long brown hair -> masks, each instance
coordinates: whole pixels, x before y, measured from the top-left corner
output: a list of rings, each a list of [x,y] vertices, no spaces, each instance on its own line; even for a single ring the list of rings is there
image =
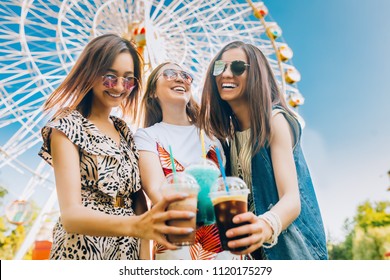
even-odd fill
[[[88,117],[91,113],[92,99],[93,95],[92,88],[95,82],[110,68],[118,54],[125,52],[130,53],[134,64],[134,75],[138,80],[138,86],[134,88],[129,97],[124,100],[120,106],[123,116],[130,116],[134,119],[137,115],[138,101],[141,89],[141,79],[142,59],[133,44],[129,41],[114,34],[106,34],[95,38],[88,43],[77,60],[75,64],[67,76],[57,89],[51,94],[42,107],[45,112],[55,108],[60,108],[55,115],[58,115],[61,108],[68,107],[72,109],[77,109],[84,117]]]
[[[251,133],[250,140],[252,144],[252,155],[256,153],[269,141],[270,133],[270,122],[273,106],[278,105],[291,112],[287,107],[286,102],[278,87],[277,82],[270,66],[266,58],[263,54],[256,46],[239,41],[234,41],[222,48],[211,62],[207,71],[202,95],[200,117],[200,128],[205,130],[208,135],[214,135],[221,140],[229,139],[234,136],[234,132],[240,129],[238,121],[229,105],[226,101],[222,100],[219,94],[213,70],[215,61],[221,59],[223,53],[229,50],[238,48],[244,50],[250,65],[247,69],[248,70],[246,84],[244,88],[244,94],[247,98],[250,117],[250,125]]]
[[[162,121],[162,110],[158,100],[156,97],[157,81],[160,75],[161,70],[165,65],[172,64],[176,65],[180,67],[178,64],[170,62],[166,62],[157,66],[151,73],[148,78],[146,85],[145,93],[141,102],[141,107],[140,112],[143,117],[143,127],[149,127],[157,123]],[[200,112],[199,106],[196,102],[192,96],[186,106],[186,112],[188,117],[191,124],[198,126],[199,110]]]

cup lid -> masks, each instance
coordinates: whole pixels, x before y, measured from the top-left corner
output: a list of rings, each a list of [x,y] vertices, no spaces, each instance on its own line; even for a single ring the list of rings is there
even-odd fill
[[[183,172],[177,172],[176,174],[172,173],[166,176],[166,178],[162,185],[162,188],[166,187],[170,187],[172,185],[181,184],[185,184],[187,189],[189,188],[194,189],[199,189],[199,186],[195,178],[191,175],[187,173]]]
[[[187,168],[186,166],[186,170],[190,170],[194,168],[200,168],[205,167],[209,169],[212,169],[220,173],[220,169],[219,169],[217,164],[213,161],[209,159],[205,158],[201,158],[198,162],[190,164]]]
[[[237,177],[228,176],[225,181],[223,177],[221,177],[217,179],[213,186],[211,188],[210,192],[213,193],[227,192],[227,190],[230,192],[234,193],[239,192],[245,193],[245,194],[250,192],[248,187],[244,181],[241,178]]]

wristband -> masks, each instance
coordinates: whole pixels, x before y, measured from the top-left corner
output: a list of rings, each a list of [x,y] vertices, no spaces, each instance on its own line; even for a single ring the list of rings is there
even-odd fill
[[[280,219],[279,215],[272,211],[268,211],[263,214],[257,217],[263,220],[271,227],[272,231],[272,235],[269,240],[268,240],[263,243],[263,247],[266,248],[270,248],[277,244],[278,240],[278,236],[280,235],[282,228],[281,220]],[[270,245],[265,245],[264,243],[268,243]]]

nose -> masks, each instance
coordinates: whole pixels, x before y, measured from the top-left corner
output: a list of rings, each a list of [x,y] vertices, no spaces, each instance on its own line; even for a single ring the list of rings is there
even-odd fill
[[[183,83],[184,83],[185,80],[184,79],[180,73],[176,73],[175,77],[175,81],[179,81]]]
[[[230,65],[228,64],[224,70],[221,75],[224,77],[233,77],[233,73],[232,73]]]
[[[124,78],[122,77],[118,77],[118,80],[116,84],[113,88],[114,90],[118,92],[122,92],[124,90],[123,81]]]

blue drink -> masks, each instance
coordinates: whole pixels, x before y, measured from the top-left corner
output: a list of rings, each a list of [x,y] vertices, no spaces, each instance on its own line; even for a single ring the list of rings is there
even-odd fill
[[[220,172],[218,168],[211,160],[205,160],[198,164],[194,164],[186,168],[185,172],[191,175],[196,179],[198,184],[200,187],[200,191],[198,195],[198,202],[197,206],[198,210],[197,215],[197,225],[209,225],[215,223],[214,207],[209,196],[211,186],[215,183],[219,176]]]

